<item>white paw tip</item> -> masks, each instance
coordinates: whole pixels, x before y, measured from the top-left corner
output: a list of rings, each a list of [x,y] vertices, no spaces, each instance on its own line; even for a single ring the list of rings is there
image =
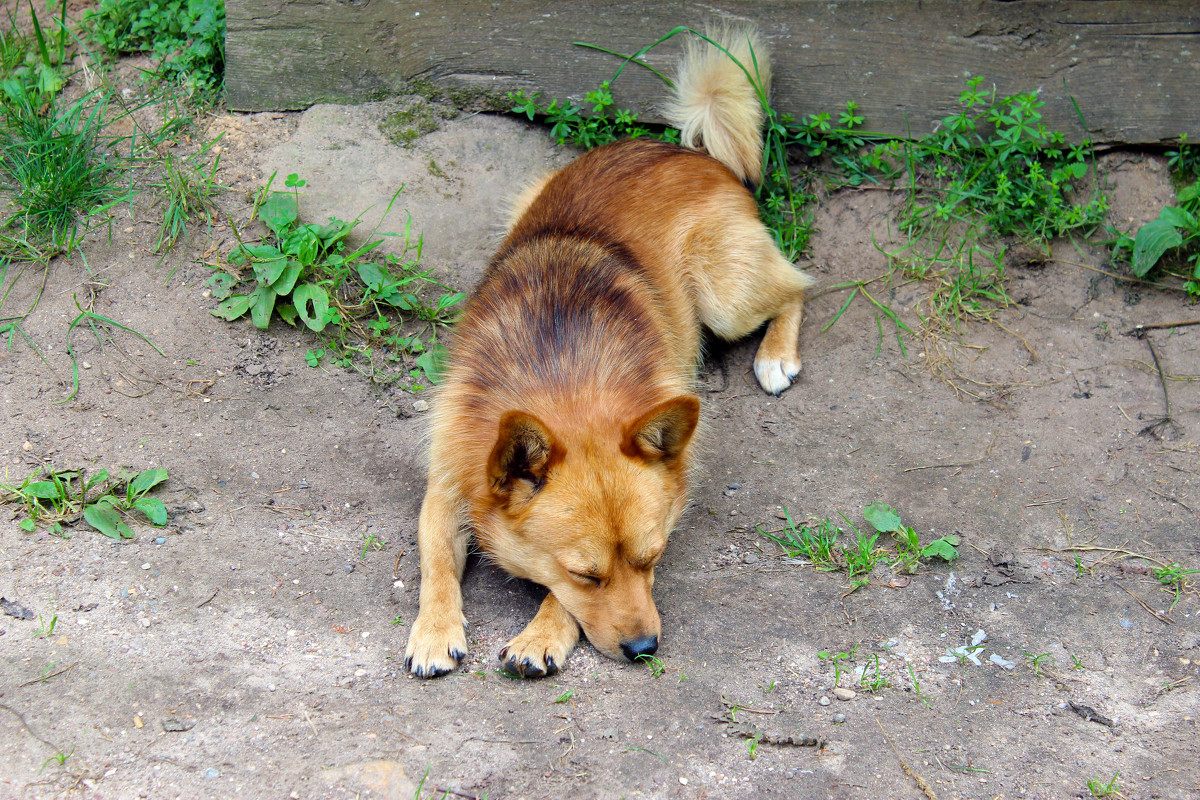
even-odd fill
[[[761,387],[768,393],[777,396],[790,387],[794,379],[801,372],[801,366],[799,362],[786,362],[772,359],[770,360],[756,360],[754,367],[755,374]]]

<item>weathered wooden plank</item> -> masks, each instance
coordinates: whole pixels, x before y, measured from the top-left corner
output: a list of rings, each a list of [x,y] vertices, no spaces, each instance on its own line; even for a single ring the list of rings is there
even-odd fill
[[[1102,142],[1156,143],[1187,133],[1200,140],[1200,4],[1192,0],[955,1],[879,0],[736,0],[715,6],[700,3],[570,2],[469,2],[457,0],[227,0],[227,94],[230,107],[241,110],[293,109],[324,101],[352,102],[394,94],[416,77],[444,86],[502,93],[517,87],[577,99],[615,72],[617,58],[570,44],[582,40],[621,52],[633,52],[679,24],[697,24],[719,13],[756,20],[772,45],[777,107],[795,114],[841,110],[849,100],[857,103],[870,129],[893,134],[924,134],[954,110],[966,78],[979,75],[1004,94],[1040,88],[1047,125],[1078,137],[1084,134],[1070,98],[1077,100],[1092,138]],[[613,88],[619,105],[654,120],[664,87],[649,71],[630,67]],[[671,40],[646,57],[655,66],[669,72],[681,46]]]

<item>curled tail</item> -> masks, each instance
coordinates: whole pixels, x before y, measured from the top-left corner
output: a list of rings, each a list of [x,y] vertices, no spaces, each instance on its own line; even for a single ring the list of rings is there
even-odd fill
[[[689,39],[679,71],[674,94],[666,109],[667,119],[681,131],[681,141],[687,148],[702,149],[727,166],[743,181],[756,184],[761,180],[763,108],[759,96],[767,97],[770,86],[770,69],[768,52],[756,28],[748,24],[706,30],[706,35],[727,50],[729,55],[698,36]]]

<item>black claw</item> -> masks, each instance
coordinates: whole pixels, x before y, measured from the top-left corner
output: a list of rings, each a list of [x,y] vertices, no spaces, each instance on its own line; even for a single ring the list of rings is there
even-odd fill
[[[520,674],[526,678],[538,678],[546,676],[545,670],[540,667],[535,665],[529,658],[525,658],[521,664]]]
[[[546,674],[548,675],[556,673],[559,668],[555,659],[551,656],[547,655],[545,658],[546,666]]]
[[[466,653],[456,648],[449,652],[449,655],[454,659],[456,663],[460,662],[465,657]]]
[[[411,671],[412,665],[412,656],[407,656],[404,663],[406,671]]]

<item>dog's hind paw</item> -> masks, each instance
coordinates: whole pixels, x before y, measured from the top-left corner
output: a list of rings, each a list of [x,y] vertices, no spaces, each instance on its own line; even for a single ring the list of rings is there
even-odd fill
[[[433,678],[450,673],[467,653],[467,645],[465,631],[465,619],[458,624],[441,625],[431,622],[423,615],[419,615],[410,634],[406,650],[405,667],[412,674],[422,678]]]
[[[754,366],[755,374],[761,387],[768,393],[777,396],[790,387],[801,370],[800,360],[764,358],[756,358]]]

